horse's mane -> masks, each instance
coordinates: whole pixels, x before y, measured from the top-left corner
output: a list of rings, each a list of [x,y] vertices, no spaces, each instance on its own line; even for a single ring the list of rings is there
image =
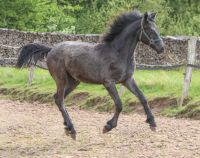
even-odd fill
[[[142,18],[142,14],[139,11],[135,10],[135,11],[123,14],[119,16],[115,19],[113,23],[110,27],[110,28],[109,32],[104,35],[103,40],[104,42],[108,43],[112,41],[113,41],[113,40],[117,35],[121,33],[123,29],[131,23],[137,20]]]

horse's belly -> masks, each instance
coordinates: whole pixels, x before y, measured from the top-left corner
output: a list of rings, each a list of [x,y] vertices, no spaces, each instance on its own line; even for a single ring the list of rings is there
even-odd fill
[[[69,71],[70,75],[75,79],[82,82],[89,83],[94,83],[99,84],[97,83],[101,84],[102,82],[100,75],[97,73],[99,72],[97,72],[90,74],[84,70],[80,69],[76,69],[78,70],[74,69],[77,71],[71,70],[73,71]]]
[[[77,80],[88,83],[102,83],[101,70],[102,66],[94,59],[88,56],[88,57],[82,55],[76,58],[75,58],[69,62],[66,66],[67,71],[69,72],[71,76]]]

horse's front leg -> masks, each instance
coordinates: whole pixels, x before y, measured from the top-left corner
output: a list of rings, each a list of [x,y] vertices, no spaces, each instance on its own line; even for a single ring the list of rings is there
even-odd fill
[[[156,124],[154,120],[154,117],[149,107],[147,100],[144,95],[138,87],[134,79],[132,78],[127,79],[123,84],[126,87],[138,98],[143,106],[145,112],[147,116],[147,118],[146,122],[150,124],[150,127],[154,132],[156,128]]]
[[[112,99],[114,100],[115,106],[115,112],[113,118],[107,122],[108,123],[104,126],[103,133],[105,133],[111,130],[118,125],[117,124],[117,123],[119,115],[122,110],[122,104],[117,91],[116,87],[114,82],[110,82],[105,84],[104,85]]]

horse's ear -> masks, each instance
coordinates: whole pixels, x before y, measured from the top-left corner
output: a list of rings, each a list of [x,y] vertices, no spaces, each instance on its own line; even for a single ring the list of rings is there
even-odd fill
[[[150,17],[151,17],[152,20],[155,20],[157,13],[153,12],[155,13],[151,13]]]

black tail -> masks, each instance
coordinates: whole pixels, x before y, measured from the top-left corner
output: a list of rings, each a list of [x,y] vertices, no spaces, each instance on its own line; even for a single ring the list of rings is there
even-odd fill
[[[39,44],[35,43],[31,43],[26,45],[21,48],[20,53],[18,57],[16,66],[17,68],[21,68],[23,66],[29,66],[33,61],[35,65],[39,59],[40,60],[44,58],[52,48]]]

